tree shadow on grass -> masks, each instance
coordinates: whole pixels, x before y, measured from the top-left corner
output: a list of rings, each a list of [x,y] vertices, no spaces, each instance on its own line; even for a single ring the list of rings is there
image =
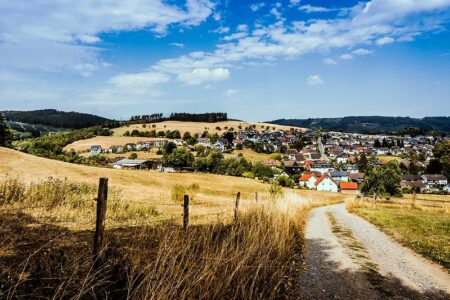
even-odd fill
[[[382,276],[373,268],[369,265],[364,266],[358,271],[343,269],[341,265],[330,259],[329,252],[331,248],[326,240],[322,239],[309,239],[306,246],[307,250],[306,260],[304,263],[304,269],[297,286],[298,294],[298,298],[303,299],[362,299],[366,300],[375,299],[450,299],[450,295],[444,291],[430,288],[422,293],[405,285],[402,281],[391,274],[387,276]]]

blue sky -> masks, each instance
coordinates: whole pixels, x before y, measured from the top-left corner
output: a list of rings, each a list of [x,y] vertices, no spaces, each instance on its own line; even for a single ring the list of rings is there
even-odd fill
[[[18,1],[0,0],[0,110],[9,109],[25,110],[47,108],[88,112],[125,120],[131,115],[153,113],[227,111],[231,117],[255,121],[284,118],[333,117],[353,115],[424,116],[450,115],[450,0],[377,0],[365,1],[343,0],[338,1],[322,0],[247,1],[231,0],[142,0],[124,1],[102,0],[54,0]]]

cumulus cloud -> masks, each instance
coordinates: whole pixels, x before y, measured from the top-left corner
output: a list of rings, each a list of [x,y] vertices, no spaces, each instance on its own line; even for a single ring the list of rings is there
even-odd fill
[[[346,53],[348,54],[344,54],[340,56],[340,59],[343,60],[351,60],[353,59],[353,55]]]
[[[308,77],[306,82],[308,86],[309,85],[313,86],[318,85],[322,85],[324,82],[320,76],[318,75],[312,75]]]
[[[178,74],[178,80],[187,84],[192,85],[198,85],[210,81],[217,81],[224,80],[228,78],[230,74],[229,70],[225,68],[217,68],[213,69],[203,68],[196,68],[191,71],[185,72]]]
[[[393,43],[395,40],[393,38],[389,37],[383,37],[376,40],[376,45],[381,46]]]
[[[366,49],[362,48],[359,48],[359,49],[352,51],[352,54],[359,56],[363,56],[368,55],[373,53],[373,51],[371,50]]]
[[[254,30],[250,32],[247,25],[242,24],[237,27],[236,31],[223,39],[224,42],[218,44],[214,50],[209,52],[194,52],[177,57],[160,60],[150,67],[151,71],[167,74],[189,85],[196,85],[209,81],[214,81],[228,79],[231,68],[239,68],[246,65],[270,64],[279,59],[291,59],[305,54],[329,51],[336,49],[357,49],[350,53],[343,54],[339,58],[343,60],[353,59],[353,57],[370,54],[372,50],[357,47],[373,44],[387,36],[399,41],[403,39],[413,38],[423,32],[436,30],[445,19],[435,18],[432,23],[416,23],[412,27],[409,18],[411,13],[427,13],[450,6],[450,0],[441,0],[427,1],[428,4],[421,4],[416,1],[390,0],[373,0],[365,3],[360,3],[350,9],[348,14],[343,17],[332,19],[315,19],[307,22],[297,21],[290,24],[284,21],[265,25],[259,24]],[[307,82],[324,83],[319,75],[312,75]],[[333,64],[334,60],[324,60],[324,63]],[[390,18],[391,8],[394,12],[395,18]]]
[[[39,59],[38,55],[31,54],[34,59],[32,65],[43,70],[67,69],[75,71],[80,68],[82,75],[86,73],[86,68],[99,68],[102,64],[97,64],[99,48],[95,51],[90,47],[83,45],[92,45],[101,41],[99,33],[124,31],[148,28],[159,34],[166,33],[168,26],[175,23],[185,26],[197,25],[209,17],[214,8],[214,4],[208,0],[187,0],[183,7],[167,4],[162,0],[146,0],[124,1],[102,0],[81,0],[77,1],[65,0],[41,0],[39,1],[29,1],[25,4],[21,4],[16,1],[0,1],[0,10],[2,14],[0,21],[0,54],[12,48],[20,49],[10,62],[29,61],[29,57],[22,55],[32,46],[55,54],[47,55],[50,59]],[[77,52],[76,56],[66,54]],[[66,52],[56,50],[66,48]]]

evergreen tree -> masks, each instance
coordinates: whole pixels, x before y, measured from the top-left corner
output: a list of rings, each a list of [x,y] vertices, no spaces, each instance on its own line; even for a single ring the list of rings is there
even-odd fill
[[[3,115],[0,112],[0,146],[8,146],[10,143],[12,138],[11,133],[8,127],[5,122]]]

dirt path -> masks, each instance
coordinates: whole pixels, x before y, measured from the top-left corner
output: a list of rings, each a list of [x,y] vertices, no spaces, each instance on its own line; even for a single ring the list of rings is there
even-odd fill
[[[306,232],[306,239],[307,243],[305,269],[299,284],[299,298],[308,299],[450,299],[450,274],[439,266],[427,260],[398,244],[371,224],[359,217],[347,212],[344,204],[322,207],[313,210],[308,221]]]

